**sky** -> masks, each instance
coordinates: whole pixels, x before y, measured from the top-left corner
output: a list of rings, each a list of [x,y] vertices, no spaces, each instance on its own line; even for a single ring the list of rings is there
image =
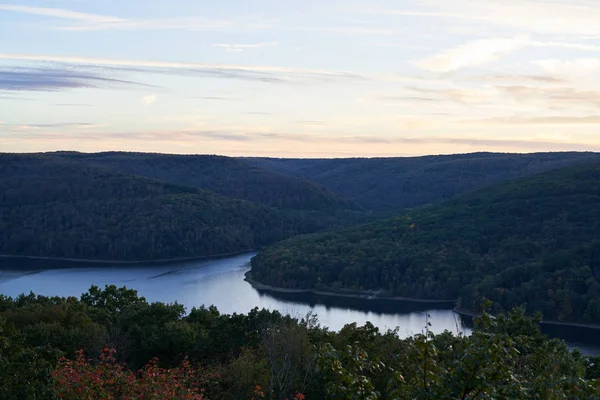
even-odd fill
[[[67,150],[90,152],[114,150],[193,154],[288,157],[402,156],[475,152],[600,151],[600,0],[243,0],[11,0],[0,0],[0,152],[29,152]]]

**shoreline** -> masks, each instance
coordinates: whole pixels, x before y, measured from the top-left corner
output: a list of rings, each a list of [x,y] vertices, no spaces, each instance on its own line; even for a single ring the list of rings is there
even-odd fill
[[[296,294],[312,294],[324,296],[354,298],[368,300],[388,300],[422,304],[451,305],[453,312],[463,317],[474,318],[480,316],[480,313],[470,310],[462,308],[456,305],[458,299],[452,300],[435,300],[404,297],[383,296],[379,295],[375,292],[341,291],[340,292],[312,289],[292,289],[276,287],[264,284],[254,280],[251,277],[251,271],[246,272],[244,280],[257,290],[261,290],[269,292]],[[600,331],[600,324],[591,324],[571,322],[566,322],[542,320],[540,325],[596,330]]]
[[[386,300],[408,302],[423,304],[436,304],[438,305],[445,304],[449,306],[453,306],[457,303],[455,299],[423,299],[408,297],[402,297],[398,296],[394,297],[390,296],[382,296],[376,292],[364,292],[348,290],[333,291],[314,289],[295,289],[283,288],[267,285],[252,279],[251,276],[251,270],[245,273],[244,280],[250,284],[254,289],[278,293],[299,294],[313,294],[322,296],[339,297],[364,299],[365,300]]]
[[[552,321],[546,320],[541,320],[540,325],[563,327],[577,328],[581,329],[600,330],[600,324],[594,324],[571,322]],[[468,317],[473,318],[480,317],[481,313],[476,312],[456,306],[452,311],[464,317]]]
[[[40,256],[31,256],[4,254],[0,254],[0,260],[9,260],[24,261],[28,260],[71,263],[76,263],[82,266],[140,266],[144,266],[167,263],[166,264],[190,261],[199,261],[226,258],[255,252],[255,249],[249,249],[230,253],[224,253],[212,255],[183,257],[152,260],[103,260],[71,258],[52,257]]]

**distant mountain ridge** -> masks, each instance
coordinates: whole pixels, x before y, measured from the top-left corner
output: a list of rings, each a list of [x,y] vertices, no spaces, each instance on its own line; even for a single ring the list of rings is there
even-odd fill
[[[600,153],[572,152],[556,153],[511,154],[501,153],[475,153],[451,155],[387,158],[296,159],[258,158],[241,158],[246,162],[269,170],[300,177],[314,182],[347,199],[375,212],[396,212],[408,208],[437,203],[451,198],[456,195],[505,180],[572,165],[580,164],[600,158]]]

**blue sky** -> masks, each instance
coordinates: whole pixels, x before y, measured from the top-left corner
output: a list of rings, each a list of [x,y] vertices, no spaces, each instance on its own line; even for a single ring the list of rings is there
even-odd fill
[[[0,0],[0,151],[17,152],[64,150],[95,151],[114,150],[300,157],[383,156],[498,151],[520,152],[600,149],[600,3],[596,0],[413,0],[302,1],[104,0]]]

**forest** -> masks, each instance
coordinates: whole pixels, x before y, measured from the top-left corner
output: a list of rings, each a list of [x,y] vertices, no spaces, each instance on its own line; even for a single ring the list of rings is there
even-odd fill
[[[10,298],[0,295],[0,396],[3,400],[158,399],[256,399],[321,399],[346,400],[409,399],[600,399],[600,358],[584,356],[578,350],[570,351],[564,342],[544,336],[539,329],[540,314],[529,318],[520,307],[492,318],[485,310],[490,305],[485,303],[471,336],[455,335],[447,331],[437,335],[431,334],[425,322],[421,333],[406,339],[399,338],[397,329],[383,332],[369,323],[362,326],[348,324],[337,333],[323,328],[312,314],[295,318],[270,311],[254,309],[245,314],[222,315],[215,307],[203,307],[186,310],[179,304],[149,303],[134,290],[112,286],[92,287],[78,298],[43,297],[32,294]]]
[[[286,175],[248,164],[241,160],[229,157],[212,155],[182,155],[114,152],[94,153],[61,152],[52,154],[53,156],[75,160],[89,164],[106,166],[123,172],[212,191],[223,196],[246,200],[263,205],[288,209],[331,210],[336,209],[358,209],[357,205],[306,179]]]
[[[456,195],[506,180],[518,178],[553,169],[590,162],[600,159],[599,153],[569,152],[520,154],[498,153],[479,153],[444,155],[436,155],[417,157],[310,159],[253,158],[242,158],[245,162],[269,170],[306,179],[316,183],[372,212],[382,214],[392,214],[400,212],[407,208],[439,203]]]
[[[294,238],[265,248],[252,261],[252,278],[262,283],[283,288],[310,288],[334,291],[345,289],[368,291],[384,296],[401,296],[432,299],[458,299],[459,307],[476,311],[483,297],[492,300],[494,313],[525,304],[528,313],[541,312],[549,320],[600,324],[600,239],[600,162],[559,169],[498,184],[456,197],[439,205],[414,209],[403,215],[369,224]]]
[[[297,209],[277,208],[223,196],[210,191],[125,173],[114,169],[46,155],[16,155],[2,154],[0,158],[0,254],[103,260],[139,261],[227,254],[261,247],[285,238],[342,224],[364,220],[365,214],[354,209]]]

